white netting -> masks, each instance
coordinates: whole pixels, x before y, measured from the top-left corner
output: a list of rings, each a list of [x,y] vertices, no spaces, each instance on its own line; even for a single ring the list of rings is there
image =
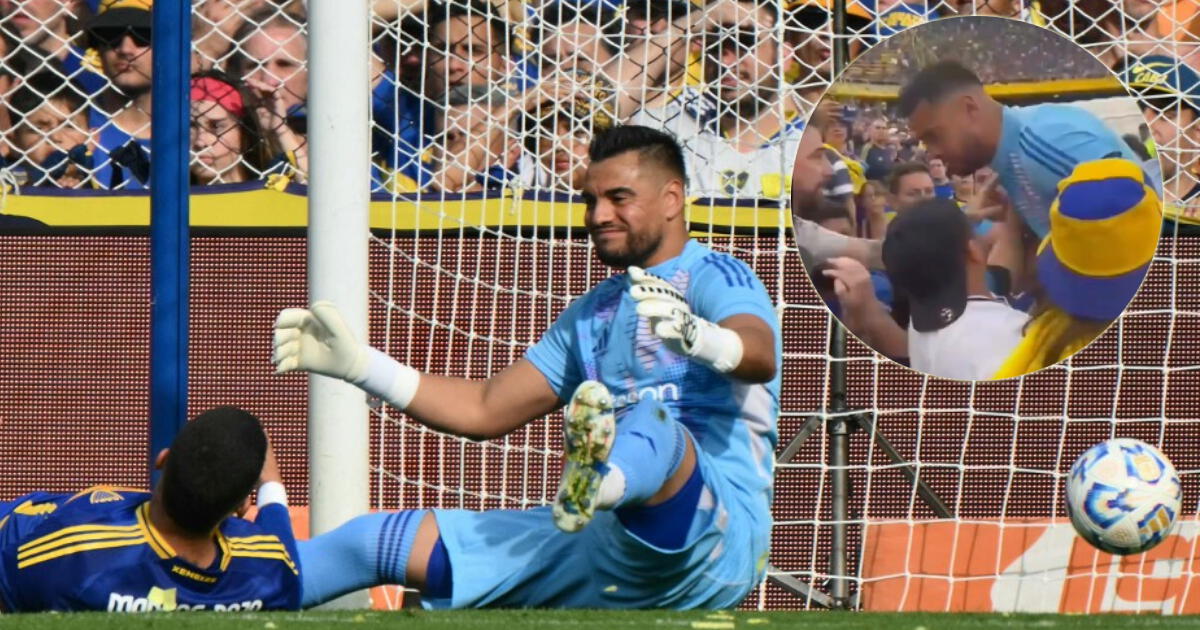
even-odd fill
[[[781,449],[800,431],[810,412],[823,409],[829,389],[828,314],[810,292],[780,230],[799,126],[789,126],[795,114],[805,116],[830,82],[832,27],[824,2],[791,3],[777,22],[778,3],[715,3],[705,18],[689,24],[687,4],[652,3],[656,16],[635,2],[609,13],[599,1],[574,11],[564,2],[466,6],[447,22],[415,11],[396,28],[390,18],[377,20],[388,67],[396,70],[395,109],[375,126],[397,138],[385,160],[394,214],[412,228],[372,242],[387,288],[375,295],[376,340],[398,358],[435,373],[484,378],[517,359],[566,304],[610,272],[594,261],[581,228],[553,204],[577,189],[590,130],[610,119],[668,128],[685,146],[693,195],[691,218],[706,242],[750,260],[779,303],[786,333]],[[1195,311],[1174,294],[1194,273],[1196,249],[1168,239],[1145,292],[1122,322],[1071,364],[1013,382],[971,385],[920,377],[851,343],[850,405],[870,411],[904,458],[914,463],[954,516],[949,530],[867,528],[928,524],[935,515],[896,465],[862,432],[852,436],[850,538],[852,588],[870,607],[952,609],[959,606],[1088,610],[1134,607],[1184,610],[1185,593],[1172,600],[1154,578],[1167,564],[1125,564],[1089,557],[1082,573],[1064,517],[1059,478],[1079,450],[1110,435],[1134,435],[1165,446],[1193,491],[1194,452],[1181,447],[1192,425],[1182,401],[1198,360],[1187,341],[1197,336]],[[382,412],[375,495],[379,506],[524,507],[546,503],[555,489],[560,445],[553,419],[483,445],[445,438]],[[828,573],[831,520],[827,439],[821,428],[778,470],[772,575],[823,590]],[[1013,14],[1079,38],[1118,71],[1126,61],[1111,52],[1138,39],[1120,6],[966,2],[964,12]],[[1034,92],[1059,79],[1104,80],[1104,69],[1080,71],[1042,44],[1019,41],[983,53],[986,81]],[[882,20],[856,4],[848,21],[850,55],[861,54],[882,33],[925,20],[930,9],[947,12],[945,4],[881,3]],[[868,91],[842,99],[854,116],[849,141],[853,153],[874,116],[885,115],[897,152],[921,156],[884,99]],[[1192,146],[1158,130],[1156,149],[1186,166],[1167,173],[1168,201],[1178,201],[1194,182],[1187,161]],[[898,59],[881,59],[854,68],[855,81],[867,87],[898,88]],[[787,607],[814,603],[770,581],[746,602],[748,606]],[[1050,532],[1031,553],[1053,559],[1035,567],[1028,554],[1012,556],[1014,532]],[[1149,132],[1126,110],[1111,123],[1144,144]],[[1103,114],[1111,109],[1085,85],[1061,88]],[[1080,597],[1065,577],[1114,575],[1107,586],[1091,581]],[[1189,554],[1191,529],[1168,553]],[[1162,110],[1190,123],[1177,101]],[[922,64],[947,52],[931,45]],[[918,552],[931,540],[948,552]],[[1047,585],[1031,598],[1031,578]],[[1192,571],[1176,559],[1168,571]],[[1164,43],[1182,56],[1187,44]],[[987,595],[961,594],[965,584]]]
[[[832,67],[830,1],[718,3],[709,19],[691,22],[692,2],[541,1],[442,5],[415,0],[373,2],[373,188],[391,201],[391,221],[404,229],[373,240],[373,342],[422,370],[483,378],[518,358],[566,304],[609,273],[593,256],[566,201],[578,185],[590,134],[609,120],[666,126],[686,147],[694,195],[691,218],[707,242],[751,261],[778,303],[786,334],[781,449],[828,399],[828,317],[785,241],[783,211],[800,120],[828,85]],[[1088,582],[1081,600],[1069,600],[1057,565],[1026,565],[1048,585],[1038,604],[1084,601],[1092,609],[1139,605],[1176,610],[1189,600],[1197,466],[1193,418],[1198,369],[1200,249],[1189,241],[1165,239],[1142,296],[1117,326],[1071,364],[1012,382],[970,385],[921,377],[850,344],[850,405],[871,411],[905,458],[915,463],[955,516],[948,529],[921,533],[954,553],[918,566],[922,542],[909,534],[880,554],[900,560],[872,566],[867,521],[912,525],[935,517],[901,473],[862,432],[852,437],[851,556],[856,592],[889,576],[942,575],[945,563],[970,565],[950,584],[983,584],[994,602],[1026,601],[997,586],[997,576],[1017,570],[1000,535],[966,535],[1001,518],[1051,519],[1055,530],[1042,544],[1065,546],[1060,475],[1084,446],[1112,435],[1134,435],[1161,445],[1185,477],[1187,530],[1160,563],[1090,558],[1079,575],[1112,579]],[[3,156],[15,180],[24,185],[129,189],[142,188],[148,173],[149,55],[140,15],[94,27],[95,2],[30,0],[0,3]],[[194,177],[197,184],[246,182],[281,175],[303,183],[308,162],[304,146],[307,45],[303,1],[195,0],[195,71],[218,71],[194,109]],[[374,504],[379,507],[453,506],[518,508],[546,503],[557,482],[560,442],[552,423],[540,422],[508,438],[483,444],[446,439],[384,411],[373,424]],[[1013,16],[1049,27],[1083,45],[1113,70],[1159,54],[1196,64],[1194,2],[981,0],[849,3],[845,41],[853,58],[890,31],[956,12]],[[777,473],[774,573],[822,589],[827,578],[830,525],[828,443],[821,429]],[[1152,135],[1166,168],[1166,202],[1180,205],[1195,185],[1195,114],[1174,100],[1153,112],[1139,139]],[[1057,77],[1028,45],[1015,44],[993,50],[996,79],[1032,86]],[[880,607],[955,608],[945,581],[902,583],[899,597],[875,600]],[[886,103],[867,94],[852,98],[851,147]],[[792,607],[810,604],[770,582],[749,598],[747,606]],[[864,84],[895,84],[887,61],[855,68]],[[899,151],[912,150],[899,121],[889,117]],[[1009,520],[997,531],[1037,530]],[[135,0],[114,4],[136,11]]]

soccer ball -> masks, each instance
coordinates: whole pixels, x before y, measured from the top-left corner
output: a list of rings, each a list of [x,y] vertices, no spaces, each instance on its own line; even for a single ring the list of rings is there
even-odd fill
[[[1074,528],[1090,544],[1108,553],[1125,555],[1143,552],[1160,543],[1173,527],[1181,506],[1182,488],[1176,471],[1168,459],[1154,446],[1135,439],[1117,438],[1095,445],[1082,454],[1071,467],[1067,487],[1067,510]]]

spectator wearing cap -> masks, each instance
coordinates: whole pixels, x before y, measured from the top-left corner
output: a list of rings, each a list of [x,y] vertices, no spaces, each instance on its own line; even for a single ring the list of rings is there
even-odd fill
[[[831,81],[833,74],[832,43],[833,23],[832,16],[833,0],[784,0],[785,36],[794,55],[786,63],[786,80],[794,85],[800,97],[808,103],[816,103]],[[853,58],[858,54],[871,30],[872,16],[867,6],[856,0],[849,0],[846,4],[846,23],[848,32],[855,35],[851,41],[850,53]]]
[[[1017,376],[1056,364],[1083,348],[1110,326],[1133,299],[1147,274],[1157,247],[1162,220],[1161,205],[1155,191],[1148,185],[1141,169],[1126,160],[1107,159],[1081,164],[1070,174],[1050,212],[1050,233],[1042,243],[1037,256],[1036,271],[1042,297],[1020,343],[993,375],[994,379]]]
[[[107,86],[107,81],[100,70],[98,61],[84,49],[78,35],[91,16],[91,8],[82,0],[25,0],[21,2],[8,1],[0,2],[0,32],[17,44],[14,52],[30,57],[17,72],[26,76],[46,70],[59,70],[86,95],[99,95]],[[5,65],[14,65],[12,59],[5,59]],[[32,59],[36,65],[28,64]]]
[[[896,290],[906,296],[910,320],[907,332],[907,356],[913,369],[939,377],[966,380],[990,379],[1021,340],[1022,329],[1030,317],[988,290],[986,254],[974,237],[971,223],[954,202],[931,197],[900,215],[889,225],[883,244],[883,260],[887,274]]]
[[[875,10],[877,17],[875,21],[875,36],[886,37],[892,35],[909,28],[923,24],[938,17],[935,3],[928,3],[923,0],[875,0]]]
[[[152,23],[152,0],[102,0],[97,13],[87,25],[87,40],[99,53],[104,73],[113,88],[103,104],[90,112],[89,121],[95,140],[93,179],[99,187],[109,189],[139,190],[147,188],[150,173],[149,154],[151,129]]]
[[[1122,80],[1136,95],[1153,139],[1157,156],[1153,161],[1161,166],[1165,207],[1164,234],[1200,235],[1200,154],[1200,74],[1172,57],[1154,55],[1129,63],[1121,74]]]
[[[255,117],[249,105],[247,94],[228,77],[216,71],[207,71],[193,75],[191,82],[191,180],[194,185],[206,185],[244,182],[254,179],[264,171],[268,156],[264,143],[260,138]]]
[[[793,54],[791,43],[782,36],[780,26],[785,15],[779,2],[736,0],[721,0],[706,5],[702,30],[705,79],[714,89],[719,115],[714,126],[703,129],[693,142],[684,147],[690,187],[694,194],[707,197],[781,199],[785,197],[784,177],[791,171],[805,123],[803,115],[807,105],[797,97],[777,71]]]

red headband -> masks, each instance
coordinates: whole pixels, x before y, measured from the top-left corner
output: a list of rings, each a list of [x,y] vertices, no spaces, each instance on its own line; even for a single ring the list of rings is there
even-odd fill
[[[192,102],[203,102],[207,101],[216,102],[236,117],[242,117],[245,113],[243,100],[239,92],[231,85],[213,77],[201,77],[191,80],[191,97]]]

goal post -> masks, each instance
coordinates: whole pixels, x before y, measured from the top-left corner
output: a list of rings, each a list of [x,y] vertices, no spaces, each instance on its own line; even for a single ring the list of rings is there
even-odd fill
[[[309,65],[308,132],[310,171],[308,197],[308,263],[310,303],[327,299],[338,305],[349,329],[357,339],[367,341],[368,202],[370,197],[369,98],[369,14],[367,1],[309,0]],[[369,504],[369,429],[366,397],[360,389],[340,380],[310,374],[308,435],[309,453],[310,535],[322,534],[367,511]],[[370,604],[365,591],[342,597],[327,605],[336,608],[363,608]]]

